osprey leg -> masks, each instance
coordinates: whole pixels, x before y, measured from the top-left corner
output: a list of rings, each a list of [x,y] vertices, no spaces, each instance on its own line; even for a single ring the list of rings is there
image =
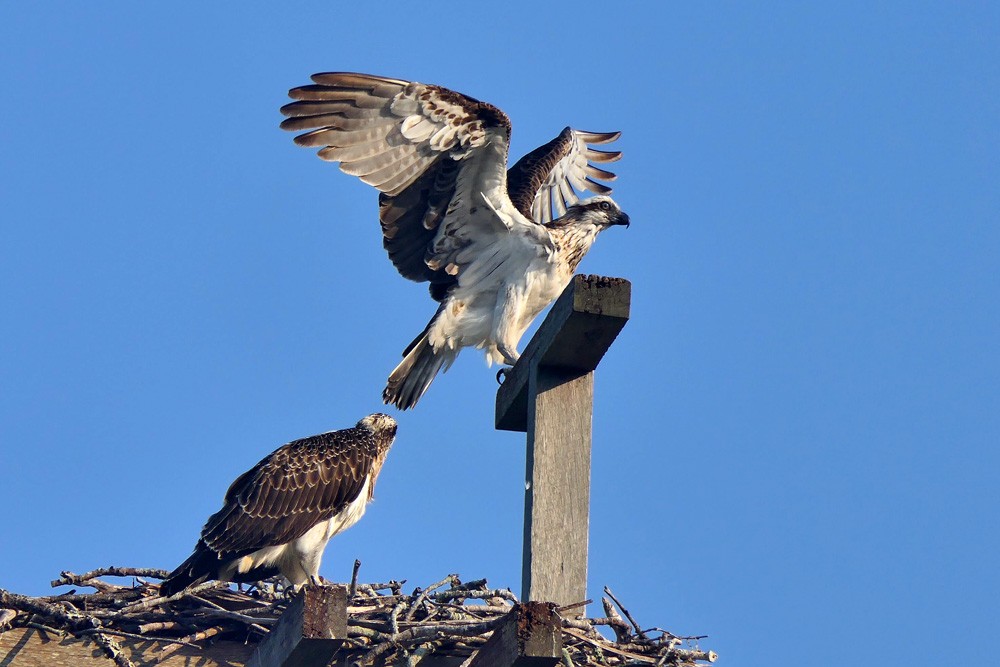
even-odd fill
[[[503,362],[510,366],[515,365],[520,356],[516,347],[523,332],[522,321],[525,315],[525,300],[523,287],[515,284],[507,284],[498,293],[494,311],[493,328],[491,334],[495,347]]]

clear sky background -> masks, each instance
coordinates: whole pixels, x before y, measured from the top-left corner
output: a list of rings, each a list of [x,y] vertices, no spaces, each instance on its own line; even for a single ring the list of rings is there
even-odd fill
[[[1000,606],[1000,8],[996,3],[785,3],[765,7],[734,3],[420,3],[405,7],[363,3],[236,3],[4,3],[0,9],[0,509],[0,588],[43,595],[58,572],[112,565],[174,567],[186,556],[229,483],[262,456],[290,439],[350,425],[381,406],[380,390],[403,349],[435,310],[423,286],[400,279],[381,250],[375,191],[315,157],[277,127],[287,90],[317,71],[354,70],[441,84],[494,103],[512,118],[514,158],[553,137],[565,126],[623,131],[615,195],[633,224],[604,233],[580,269],[633,281],[633,317],[596,374],[589,595],[609,584],[642,623],[702,635],[726,665],[842,665],[846,655],[884,665],[928,665],[995,654]],[[367,581],[401,578],[422,586],[453,572],[519,591],[524,462],[523,435],[493,431],[494,371],[468,350],[412,412],[398,414],[400,433],[366,518],[327,549],[322,575],[345,581],[357,556]]]

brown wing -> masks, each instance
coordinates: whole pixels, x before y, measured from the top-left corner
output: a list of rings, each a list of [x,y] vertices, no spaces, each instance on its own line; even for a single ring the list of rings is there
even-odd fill
[[[202,531],[201,538],[212,551],[229,556],[246,554],[266,546],[283,544],[300,537],[318,523],[332,517],[358,496],[376,458],[376,445],[370,433],[357,427],[310,437],[284,445],[237,479],[227,491],[224,507],[209,519]]]
[[[443,294],[455,279],[443,271],[430,269],[424,260],[455,193],[457,179],[466,158],[487,144],[487,129],[498,128],[509,137],[510,120],[496,107],[442,87],[354,73],[326,73],[313,75],[314,84],[293,89],[288,93],[295,101],[280,109],[288,118],[280,125],[287,130],[311,130],[294,138],[298,145],[318,147],[321,159],[340,162],[340,168],[380,190],[379,204],[384,246],[397,270],[406,278],[417,281],[431,281],[431,295]]]
[[[577,130],[567,127],[555,139],[525,155],[508,172],[508,189],[512,201],[522,214],[540,224],[544,224],[564,214],[567,208],[579,199],[576,193],[587,190],[600,195],[611,194],[612,188],[598,181],[613,181],[617,177],[613,173],[599,168],[591,163],[606,163],[616,161],[621,158],[621,151],[603,151],[592,148],[591,144],[599,145],[615,141],[621,133],[594,133]]]

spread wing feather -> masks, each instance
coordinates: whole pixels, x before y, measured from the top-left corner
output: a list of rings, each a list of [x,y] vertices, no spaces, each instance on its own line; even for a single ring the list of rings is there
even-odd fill
[[[306,132],[294,138],[298,145],[317,147],[321,159],[340,162],[340,168],[377,188],[384,246],[400,274],[411,280],[430,282],[431,296],[441,301],[472,254],[461,251],[478,242],[492,243],[492,236],[521,221],[510,219],[515,209],[506,192],[506,164],[510,125],[508,117],[494,106],[441,87],[354,73],[325,73],[312,76],[313,84],[292,89],[289,94],[295,101],[282,107],[284,129]]]
[[[296,101],[284,106],[281,112],[290,117],[281,124],[284,129],[310,131],[295,138],[297,144],[323,148],[321,158],[339,160],[345,172],[361,177],[388,195],[398,194],[442,157],[461,158],[469,149],[484,145],[486,127],[498,123],[509,127],[509,122],[500,111],[489,105],[440,87],[353,73],[325,73],[312,76],[314,84],[293,89],[288,94]],[[369,163],[371,158],[385,152],[386,143],[394,148],[390,163]],[[371,152],[359,151],[340,153],[334,149],[359,146],[369,144]]]
[[[617,177],[613,173],[597,167],[593,163],[607,163],[620,159],[621,152],[596,150],[591,146],[614,142],[621,133],[594,133],[577,130],[567,127],[555,139],[527,154],[508,171],[508,188],[512,202],[522,214],[537,223],[544,224],[565,213],[568,207],[580,199],[576,193],[587,190],[600,195],[611,194],[612,188],[599,181],[613,181]]]
[[[218,554],[236,558],[264,547],[283,544],[300,537],[318,523],[334,516],[359,495],[376,456],[376,445],[370,434],[358,429],[345,429],[292,442],[275,451],[237,479],[227,491],[224,507],[210,518],[202,530],[201,538],[205,545]]]

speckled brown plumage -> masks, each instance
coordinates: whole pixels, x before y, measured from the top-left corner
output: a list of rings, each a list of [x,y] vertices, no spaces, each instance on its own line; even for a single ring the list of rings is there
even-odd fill
[[[378,414],[367,417],[352,428],[329,432],[293,441],[277,449],[235,480],[226,492],[223,507],[207,520],[193,555],[165,581],[166,591],[177,590],[201,577],[217,578],[225,564],[264,548],[288,543],[301,537],[318,524],[334,517],[359,497],[368,481],[366,502],[371,500],[377,478],[395,436],[396,426],[392,417]],[[232,580],[255,580],[274,572],[257,569],[243,575],[232,576]]]
[[[266,457],[232,484],[226,494],[224,508],[208,520],[202,532],[202,539],[206,546],[219,554],[231,556],[273,544],[285,543],[302,535],[315,524],[331,517],[357,496],[368,476],[377,474],[375,463],[380,460],[380,445],[373,433],[356,427],[305,438],[288,443]]]

